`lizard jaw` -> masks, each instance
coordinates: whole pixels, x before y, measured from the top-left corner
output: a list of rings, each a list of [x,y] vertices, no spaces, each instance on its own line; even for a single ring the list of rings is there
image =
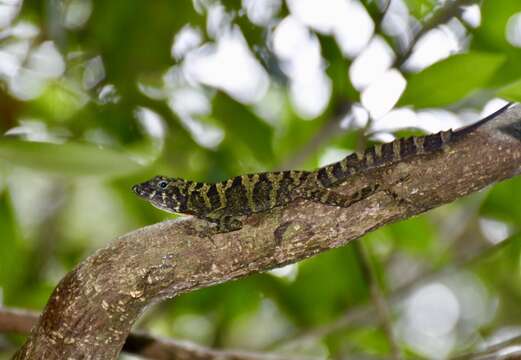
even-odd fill
[[[150,201],[150,204],[156,208],[163,211],[167,212],[171,214],[180,214],[175,211],[171,209],[166,206],[159,204],[156,203],[152,201]]]

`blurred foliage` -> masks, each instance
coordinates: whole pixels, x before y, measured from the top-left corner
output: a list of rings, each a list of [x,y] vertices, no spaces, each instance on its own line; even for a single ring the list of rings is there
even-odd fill
[[[5,139],[0,144],[0,158],[17,166],[23,166],[44,172],[56,173],[61,175],[90,176],[96,176],[100,177],[107,176],[127,175],[137,171],[141,168],[137,163],[131,160],[128,156],[106,149],[101,150],[95,146],[75,143],[61,144],[56,144],[40,142],[33,142]]]
[[[368,100],[374,83],[389,67],[382,70],[377,62],[365,70],[366,83],[359,83],[361,60],[370,40],[353,50],[361,31],[344,40],[342,22],[321,26],[312,15],[336,15],[323,9],[343,2],[324,2],[322,11],[301,12],[297,1],[175,1],[25,0],[0,1],[0,288],[0,305],[42,310],[55,284],[81,260],[122,233],[173,217],[136,198],[129,190],[131,185],[159,173],[200,180],[217,181],[242,173],[276,169],[287,164],[310,169],[333,161],[366,143],[419,132],[426,128],[452,126],[455,117],[476,121],[484,107],[496,96],[521,101],[521,29],[519,0],[484,1],[467,11],[480,14],[476,25],[458,13],[432,31],[445,34],[445,42],[414,48],[413,57],[428,49],[434,61],[412,67],[406,60],[401,71],[405,88],[383,112],[406,107],[418,114],[417,123],[392,126],[393,132],[379,130],[378,124],[387,124],[373,105],[394,97],[398,85],[379,92],[379,98]],[[379,229],[363,238],[376,274],[376,280],[389,302],[396,339],[406,358],[444,357],[477,349],[487,340],[521,332],[521,182],[516,178],[421,216]],[[198,291],[158,305],[145,314],[136,327],[163,336],[189,339],[211,346],[276,351],[338,359],[371,357],[388,359],[391,347],[372,304],[367,276],[355,251],[349,245],[281,269]],[[406,53],[408,40],[445,2],[433,0],[393,0],[382,23],[382,1],[362,0],[356,20],[369,16],[369,25],[388,46],[389,54],[378,53],[365,60],[390,61]],[[0,359],[6,358],[22,339],[0,334]],[[434,107],[444,107],[437,124],[421,124],[419,115],[431,114]],[[291,35],[296,37],[281,48],[278,42]],[[215,61],[220,48],[232,52]],[[449,50],[443,47],[456,39],[458,46]],[[237,33],[233,45],[222,39]],[[213,68],[203,63],[215,55]]]
[[[502,55],[470,52],[465,54],[451,56],[450,58],[441,61],[429,67],[421,72],[410,76],[408,80],[408,85],[400,100],[399,104],[411,104],[418,108],[444,106],[449,105],[461,99],[477,88],[484,87],[505,60]]]

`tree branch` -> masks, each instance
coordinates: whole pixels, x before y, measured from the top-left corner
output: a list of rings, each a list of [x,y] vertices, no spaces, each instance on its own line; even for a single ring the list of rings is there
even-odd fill
[[[337,188],[337,191],[356,191],[372,180],[377,179],[386,191],[379,192],[345,209],[304,201],[298,201],[285,207],[248,217],[243,228],[238,231],[213,236],[213,243],[204,234],[207,223],[196,218],[168,221],[143,228],[120,237],[85,260],[63,278],[54,291],[39,321],[28,340],[15,356],[15,359],[43,358],[50,359],[79,358],[116,359],[133,324],[146,307],[166,298],[298,261],[335,247],[342,246],[374,229],[394,221],[410,217],[478,190],[492,183],[521,173],[521,106],[516,106],[504,112],[494,120],[476,130],[460,141],[435,154],[414,158],[356,176]]]

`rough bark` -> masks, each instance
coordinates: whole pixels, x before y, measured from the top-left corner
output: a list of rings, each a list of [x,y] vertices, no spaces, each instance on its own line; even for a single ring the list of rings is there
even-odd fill
[[[163,222],[123,235],[88,258],[63,278],[54,291],[39,321],[28,340],[15,356],[15,359],[116,359],[133,324],[146,307],[165,298],[298,261],[329,249],[344,245],[385,224],[415,215],[483,188],[491,183],[511,177],[521,172],[521,106],[516,106],[505,112],[461,141],[436,154],[414,158],[355,177],[336,190],[349,192],[360,188],[371,179],[379,179],[385,189],[346,209],[336,208],[305,201],[300,201],[268,213],[253,215],[246,219],[244,228],[238,231],[213,236],[213,242],[201,234],[206,222],[193,218]]]

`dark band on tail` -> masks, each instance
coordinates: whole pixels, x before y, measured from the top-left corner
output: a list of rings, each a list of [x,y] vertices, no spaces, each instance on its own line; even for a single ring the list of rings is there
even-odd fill
[[[512,103],[509,103],[494,113],[475,123],[455,131],[449,130],[423,136],[405,138],[397,139],[392,142],[374,146],[369,148],[362,153],[353,153],[340,161],[317,170],[317,177],[320,183],[327,188],[343,181],[349,177],[358,173],[378,167],[387,165],[417,155],[423,155],[433,153],[440,150],[446,145],[462,138],[487,122],[495,118],[509,108]]]

